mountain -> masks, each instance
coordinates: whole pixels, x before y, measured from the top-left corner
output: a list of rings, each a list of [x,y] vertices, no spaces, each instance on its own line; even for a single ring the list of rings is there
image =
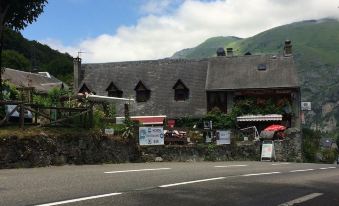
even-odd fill
[[[15,69],[34,72],[41,71],[47,71],[58,78],[69,83],[72,81],[73,75],[73,58],[69,54],[65,53],[60,53],[59,51],[51,49],[49,46],[42,44],[36,41],[30,41],[26,39],[18,32],[10,30],[5,30],[4,34],[3,55],[2,53],[3,61],[3,66]]]
[[[282,53],[285,39],[291,40],[293,45],[293,53],[301,85],[302,101],[308,101],[312,102],[312,111],[305,114],[306,118],[306,126],[317,129],[321,129],[324,131],[333,131],[338,130],[339,126],[339,29],[339,21],[332,19],[322,19],[320,20],[313,20],[298,22],[273,28],[249,38],[242,39],[234,37],[215,37],[211,38],[194,48],[185,49],[175,53],[171,58],[185,58],[190,59],[211,57],[216,55],[217,48],[222,47],[226,48],[232,47],[236,55],[242,55],[247,52],[251,52],[253,54]]]
[[[191,48],[185,49],[175,53],[172,57],[173,58],[178,58],[195,59],[204,58],[212,56],[215,54],[217,48],[222,47],[226,47],[226,46],[238,41],[242,39],[235,37],[214,37],[207,39],[207,40],[196,47],[195,48]]]

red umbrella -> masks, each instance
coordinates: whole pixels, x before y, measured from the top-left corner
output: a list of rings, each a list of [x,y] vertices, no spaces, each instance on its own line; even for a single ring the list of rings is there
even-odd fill
[[[265,128],[264,131],[279,131],[284,130],[287,128],[285,126],[281,125],[277,125],[273,124],[275,125],[271,125]]]

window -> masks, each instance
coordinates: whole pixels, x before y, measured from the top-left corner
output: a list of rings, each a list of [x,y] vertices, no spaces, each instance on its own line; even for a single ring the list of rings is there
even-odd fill
[[[181,80],[179,79],[173,87],[174,91],[175,89],[175,93],[174,97],[175,101],[184,101],[188,99],[189,97],[189,90]]]
[[[257,69],[260,71],[265,71],[267,69],[267,65],[265,64],[258,64]]]
[[[143,81],[139,81],[134,90],[136,91],[136,101],[139,102],[145,102],[149,100],[150,98],[150,93],[151,93],[149,89],[141,82]]]
[[[92,92],[85,83],[81,86],[81,87],[78,92],[79,93],[85,94],[85,93],[89,94],[92,93]]]
[[[111,97],[116,97],[121,98],[123,96],[123,92],[119,89],[118,88],[112,81],[106,90],[108,92],[108,96]]]
[[[214,108],[218,108],[221,112],[227,113],[227,93],[225,92],[207,92],[207,101],[208,111],[210,111],[214,109]]]

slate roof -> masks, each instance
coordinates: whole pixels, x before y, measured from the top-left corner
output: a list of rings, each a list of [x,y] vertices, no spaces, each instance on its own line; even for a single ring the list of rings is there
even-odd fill
[[[207,60],[183,60],[163,59],[165,60],[144,61],[109,63],[87,64],[83,64],[82,68],[85,72],[85,77],[79,87],[80,88],[84,84],[98,95],[107,95],[107,88],[112,81],[116,87],[123,91],[123,97],[128,98],[135,98],[136,91],[134,89],[140,80],[151,92],[150,98],[147,102],[135,103],[130,106],[130,115],[166,115],[169,117],[181,117],[183,116],[198,117],[206,114],[206,100],[205,87],[207,68]],[[174,101],[174,91],[173,87],[179,79],[186,85],[189,90],[189,99],[185,101]],[[117,111],[118,115],[123,115],[123,105],[117,103]]]
[[[123,91],[123,98],[135,98],[135,87],[141,80],[151,92],[151,98],[146,102],[132,104],[130,110],[131,115],[166,115],[171,118],[187,116],[196,117],[200,117],[206,114],[207,110],[207,106],[206,91],[223,90],[252,89],[279,88],[299,88],[298,80],[292,57],[274,57],[271,55],[247,55],[245,56],[235,56],[229,57],[225,56],[199,60],[167,59],[160,60],[108,63],[83,64],[81,73],[85,77],[79,87],[80,88],[85,84],[93,92],[98,95],[108,96],[106,89],[112,82],[118,88]],[[185,101],[174,101],[174,86],[180,79],[184,85],[189,89],[189,99]],[[118,115],[123,115],[123,105],[117,104],[117,111]]]
[[[294,65],[292,57],[265,55],[247,55],[245,56],[219,57],[211,58],[209,59],[206,86],[206,90],[225,90],[248,89],[282,88],[298,88],[299,86],[297,74]]]
[[[6,68],[2,76],[2,80],[7,80],[13,84],[19,87],[34,87],[37,92],[46,93],[51,89],[55,87],[59,88],[64,84],[65,89],[68,89],[68,86],[58,79],[51,75],[48,77],[44,74],[33,73]]]

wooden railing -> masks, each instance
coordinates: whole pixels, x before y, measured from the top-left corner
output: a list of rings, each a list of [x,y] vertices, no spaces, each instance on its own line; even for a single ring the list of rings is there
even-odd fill
[[[39,127],[46,126],[55,126],[76,127],[80,126],[71,122],[76,118],[79,118],[80,124],[83,127],[87,128],[91,128],[93,123],[93,107],[92,103],[88,108],[79,108],[57,107],[48,107],[40,105],[34,104],[30,104],[18,101],[0,101],[0,106],[15,105],[11,111],[6,110],[6,114],[0,121],[0,126],[11,124],[16,124],[9,121],[15,112],[19,112],[19,124],[20,128],[24,128],[22,127],[29,122],[25,122],[25,111],[30,111],[32,114],[32,120],[31,122],[35,125]],[[49,121],[42,123],[38,123],[38,119],[42,117]],[[50,113],[46,113],[47,110]]]

